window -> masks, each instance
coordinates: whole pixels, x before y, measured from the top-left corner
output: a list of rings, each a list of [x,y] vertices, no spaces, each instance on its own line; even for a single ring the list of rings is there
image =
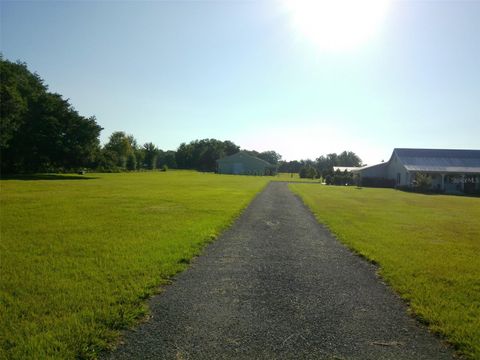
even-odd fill
[[[399,173],[397,173],[397,185],[400,185],[401,181],[401,174]]]

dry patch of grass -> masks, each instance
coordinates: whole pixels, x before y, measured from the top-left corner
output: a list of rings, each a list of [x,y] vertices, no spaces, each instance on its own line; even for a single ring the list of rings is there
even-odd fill
[[[119,330],[131,325],[146,312],[145,299],[152,294],[173,275],[186,267],[190,259],[194,256],[223,229],[229,226],[236,216],[270,180],[264,177],[226,176],[183,171],[170,171],[165,173],[89,174],[85,181],[72,176],[43,176],[1,181],[0,302],[0,358],[22,359],[61,358],[92,358],[118,334]]]
[[[337,187],[303,184],[291,184],[291,189],[300,196],[312,210],[320,222],[326,224],[341,241],[362,255],[380,265],[382,277],[407,301],[417,316],[428,324],[432,331],[442,334],[462,352],[472,359],[480,359],[480,199],[456,196],[412,194],[388,189],[358,189],[351,187]]]

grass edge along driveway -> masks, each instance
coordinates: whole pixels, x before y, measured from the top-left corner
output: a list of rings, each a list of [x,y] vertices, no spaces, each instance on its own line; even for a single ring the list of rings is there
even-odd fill
[[[337,187],[303,184],[289,184],[292,191],[301,197],[320,222],[326,225],[340,241],[364,257],[379,264],[381,276],[406,300],[417,317],[428,324],[433,332],[444,335],[460,352],[472,359],[480,359],[480,199],[468,197],[414,194],[388,189]]]
[[[1,180],[0,305],[0,358],[20,359],[59,358],[93,358],[118,336],[120,330],[132,325],[147,311],[145,300],[174,274],[185,269],[190,259],[232,222],[269,181],[267,177],[227,176],[184,171],[169,171],[164,173],[156,172],[109,174],[89,174],[85,177],[66,176],[40,177],[30,180]]]

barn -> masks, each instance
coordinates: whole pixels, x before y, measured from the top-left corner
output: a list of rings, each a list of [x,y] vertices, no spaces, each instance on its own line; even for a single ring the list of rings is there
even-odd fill
[[[422,149],[400,148],[395,148],[389,161],[375,165],[363,167],[353,171],[358,174],[362,184],[382,184],[387,186],[400,187],[411,187],[415,184],[416,178],[419,173],[426,174],[431,178],[432,190],[438,190],[448,192],[456,192],[473,193],[480,192],[480,150]]]
[[[217,172],[220,174],[251,175],[272,175],[276,174],[277,168],[276,166],[256,157],[250,155],[243,151],[237,153],[217,160]]]

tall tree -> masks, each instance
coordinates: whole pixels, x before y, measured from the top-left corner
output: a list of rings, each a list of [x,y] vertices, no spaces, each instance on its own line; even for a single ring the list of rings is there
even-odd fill
[[[338,155],[337,159],[336,166],[355,167],[361,166],[362,162],[359,156],[357,156],[354,152],[350,151],[344,151]]]
[[[14,63],[4,59],[0,54],[0,97],[1,101],[0,112],[0,145],[1,149],[8,149],[10,141],[18,131],[21,125],[25,122],[29,107],[34,103],[38,102],[38,97],[47,92],[47,87],[43,84],[43,80],[36,74],[31,73],[28,69],[26,64],[20,62]]]
[[[95,117],[86,118],[78,114],[71,104],[59,94],[49,93],[39,76],[31,73],[23,63],[13,63],[1,58],[0,62],[1,86],[0,85],[2,103],[0,115],[0,147],[2,172],[21,172],[54,171],[60,169],[72,169],[91,165],[94,157],[98,152],[99,144],[98,137],[102,129],[96,122]]]
[[[137,158],[134,152],[132,152],[128,154],[126,162],[126,169],[132,171],[137,169]]]
[[[126,169],[127,161],[128,157],[133,153],[135,153],[135,146],[136,142],[132,135],[128,135],[122,131],[116,131],[111,134],[109,138],[109,142],[104,146],[105,150],[109,151],[113,156],[114,165],[122,169]]]
[[[328,175],[333,175],[333,166],[356,167],[361,166],[362,160],[354,152],[350,151],[344,151],[340,154],[332,153],[328,154],[325,156],[323,155],[316,159],[316,167],[317,171],[322,177],[326,177]]]
[[[157,168],[161,169],[165,166],[168,168],[177,168],[177,165],[175,155],[175,151],[164,151],[160,150],[158,151],[157,160]]]
[[[303,165],[301,161],[294,160],[292,161],[282,161],[279,163],[279,167],[278,171],[280,172],[287,173],[299,173],[299,172]]]
[[[240,147],[232,142],[228,140],[227,140],[223,142],[223,148],[226,156],[232,155],[240,151]]]
[[[280,154],[272,150],[268,151],[265,151],[258,154],[257,157],[270,163],[270,164],[277,165],[281,159],[282,157]]]
[[[154,144],[150,142],[151,143],[146,143],[143,145],[144,159],[144,163],[146,168],[152,170],[156,168],[156,161],[158,153],[158,150]]]

